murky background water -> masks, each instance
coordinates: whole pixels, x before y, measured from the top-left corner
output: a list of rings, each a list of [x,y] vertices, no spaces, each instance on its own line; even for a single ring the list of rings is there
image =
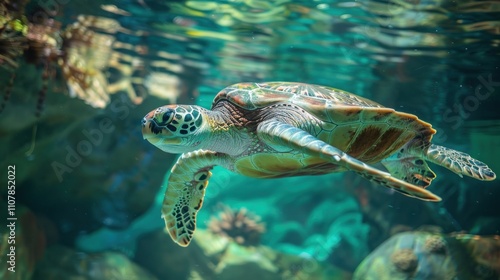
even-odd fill
[[[386,190],[351,173],[273,180],[249,179],[218,168],[214,170],[193,243],[187,249],[175,245],[164,231],[160,211],[165,185],[164,179],[176,156],[165,154],[142,139],[139,122],[148,111],[168,103],[196,104],[209,108],[217,91],[236,82],[293,81],[331,86],[358,94],[395,109],[417,115],[438,129],[433,142],[466,152],[488,164],[495,171],[500,172],[500,96],[500,4],[495,1],[213,1],[20,1],[4,0],[0,2],[0,88],[2,97],[0,118],[1,188],[1,223],[9,224],[8,216],[17,218],[15,230],[0,226],[0,278],[7,279],[213,279],[406,279],[411,275],[416,279],[500,279],[499,236],[500,232],[499,181],[485,182],[459,177],[443,168],[432,166],[438,177],[429,189],[443,198],[441,203],[421,202]],[[15,166],[15,193],[9,187],[8,166]],[[9,237],[15,232],[15,263],[12,259]],[[12,200],[16,201],[14,216],[8,210]]]

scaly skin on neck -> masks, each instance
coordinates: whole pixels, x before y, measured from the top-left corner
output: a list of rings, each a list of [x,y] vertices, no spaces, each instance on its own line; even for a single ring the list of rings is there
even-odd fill
[[[202,149],[227,154],[233,156],[237,156],[245,152],[251,143],[256,143],[257,139],[255,132],[255,122],[249,122],[244,116],[245,112],[241,112],[233,105],[227,102],[221,102],[223,103],[214,110],[210,110],[194,105],[169,105],[163,106],[151,112],[145,116],[142,122],[142,130],[144,138],[165,152],[177,154],[189,152]]]
[[[245,152],[252,141],[252,135],[255,136],[254,129],[250,126],[246,126],[248,122],[241,119],[236,119],[234,114],[229,106],[221,106],[215,111],[203,109],[202,113],[204,120],[201,133],[203,143],[201,145],[202,149],[210,150],[234,156],[239,155]]]

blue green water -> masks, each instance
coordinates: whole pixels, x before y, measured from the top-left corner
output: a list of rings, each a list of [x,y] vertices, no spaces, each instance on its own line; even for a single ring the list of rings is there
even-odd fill
[[[142,117],[154,108],[170,103],[195,104],[209,108],[216,93],[228,85],[241,82],[290,81],[330,86],[363,96],[393,109],[417,115],[438,130],[432,142],[466,152],[489,165],[495,171],[500,173],[500,94],[500,5],[494,1],[286,1],[235,0],[231,1],[69,1],[63,1],[22,3],[2,1],[0,11],[0,92],[3,98],[0,120],[0,161],[4,170],[0,198],[2,224],[6,221],[9,197],[7,166],[16,165],[16,273],[11,273],[6,265],[9,231],[0,230],[0,279],[14,279],[138,279],[445,279],[499,279],[500,187],[498,180],[486,182],[460,177],[443,168],[431,165],[438,176],[428,189],[444,199],[439,203],[425,202],[403,196],[350,173],[267,180],[246,178],[216,166],[198,219],[194,243],[187,248],[178,247],[163,230],[161,207],[169,173],[177,155],[168,155],[142,139],[140,124]],[[250,223],[262,224],[266,229],[254,236],[251,227],[239,235],[244,239],[257,238],[257,246],[243,246],[237,237],[228,238],[213,228],[221,227],[222,204],[235,210],[247,209]],[[446,240],[446,249],[426,250],[426,232],[439,232]],[[412,267],[411,254],[404,270],[396,260],[400,249],[412,248],[419,267]],[[459,232],[479,236],[475,238],[450,235]],[[77,37],[81,29],[92,37]],[[45,54],[34,61],[31,52]],[[22,48],[13,44],[12,37],[20,40]]]

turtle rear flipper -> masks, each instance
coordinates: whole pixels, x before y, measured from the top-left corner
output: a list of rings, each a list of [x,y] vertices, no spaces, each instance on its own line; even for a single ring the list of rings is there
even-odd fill
[[[471,156],[465,153],[441,146],[433,144],[427,149],[426,157],[429,161],[442,166],[448,169],[462,177],[462,175],[470,176],[479,180],[490,181],[496,179],[496,174],[484,163],[471,157]]]
[[[382,163],[394,177],[398,178],[415,185],[421,187],[426,188],[431,184],[432,180],[436,178],[436,174],[431,170],[425,160],[421,159],[421,158],[404,153],[398,152],[383,160],[382,159]]]

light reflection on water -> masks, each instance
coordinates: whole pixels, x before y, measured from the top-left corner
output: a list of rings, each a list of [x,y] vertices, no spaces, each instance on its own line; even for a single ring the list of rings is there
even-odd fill
[[[163,8],[168,11],[168,18],[160,17],[152,25],[159,30],[194,40],[194,45],[204,42],[203,49],[208,48],[208,53],[202,53],[214,59],[206,76],[205,85],[221,88],[228,84],[245,80],[295,80],[341,86],[354,91],[367,91],[362,87],[357,87],[351,82],[363,79],[363,85],[369,85],[368,81],[374,79],[373,70],[377,65],[385,64],[397,67],[415,57],[433,58],[447,64],[449,57],[469,58],[459,64],[475,71],[489,55],[498,55],[499,31],[500,22],[496,18],[500,10],[499,5],[493,2],[471,3],[436,1],[395,1],[347,1],[343,2],[325,1],[230,1],[224,2],[194,1],[166,4]]]
[[[243,81],[267,81],[272,80],[299,81],[333,86],[375,99],[388,106],[405,106],[404,110],[426,116],[438,126],[450,126],[443,114],[451,104],[459,104],[481,84],[480,76],[492,75],[494,82],[499,72],[497,60],[499,53],[500,31],[500,4],[492,1],[475,2],[459,1],[405,1],[401,0],[381,1],[247,1],[191,1],[167,3],[150,1],[139,7],[136,3],[121,4],[120,8],[130,12],[130,16],[114,15],[126,29],[137,30],[138,26],[144,26],[148,34],[142,40],[153,50],[170,56],[160,55],[153,58],[189,66],[200,71],[202,77],[200,103],[208,106],[215,93],[227,85]],[[481,113],[476,112],[471,119],[494,118],[489,102],[481,105]],[[156,63],[157,67],[149,70],[165,69],[164,63]],[[154,10],[154,17],[144,11]],[[167,68],[166,72],[176,72]],[[174,60],[172,54],[178,55]]]

